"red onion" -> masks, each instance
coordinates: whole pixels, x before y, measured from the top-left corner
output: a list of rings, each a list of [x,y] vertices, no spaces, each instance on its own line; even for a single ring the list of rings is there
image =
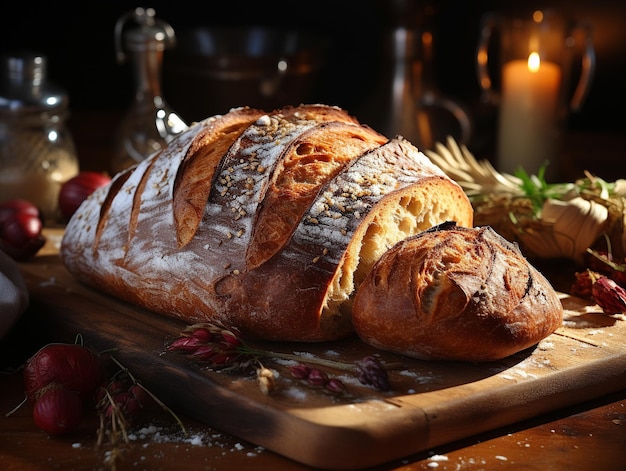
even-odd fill
[[[46,345],[31,357],[27,362],[24,369],[24,382],[26,394],[30,401],[35,401],[39,393],[52,384],[56,384],[66,390],[74,392],[83,400],[92,399],[97,388],[104,383],[104,373],[97,355],[90,349],[78,344],[51,343]]]
[[[75,392],[66,390],[61,388],[48,388],[36,401],[33,408],[33,419],[36,425],[45,432],[54,435],[61,435],[75,430],[82,420],[83,416],[83,404],[80,398]]]
[[[61,187],[59,195],[59,208],[62,216],[68,221],[74,213],[86,198],[92,194],[97,189],[110,183],[111,178],[103,173],[88,171],[82,171],[79,174],[65,182]]]
[[[17,260],[24,260],[31,257],[37,253],[45,243],[46,240],[42,233],[43,225],[39,209],[31,203],[24,200],[16,199],[4,202],[0,204],[0,250],[5,251],[8,255]]]

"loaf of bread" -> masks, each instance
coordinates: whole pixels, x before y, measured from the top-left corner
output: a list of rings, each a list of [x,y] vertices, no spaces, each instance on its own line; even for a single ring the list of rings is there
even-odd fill
[[[269,113],[242,107],[195,124],[158,153],[113,177],[113,181],[90,196],[68,222],[61,246],[61,257],[68,270],[87,285],[160,314],[176,317],[190,323],[220,321],[239,328],[243,334],[260,339],[309,342],[337,339],[355,332],[351,321],[352,301],[359,285],[382,254],[399,241],[448,220],[472,227],[473,209],[463,190],[415,147],[400,136],[390,139],[361,124],[341,108],[322,105],[299,105]]]
[[[509,242],[488,226],[475,228],[459,227],[452,223],[445,223],[420,234],[402,240],[381,257],[360,286],[353,304],[353,322],[357,333],[363,341],[378,348],[425,360],[487,361],[501,359],[531,347],[555,331],[563,321],[563,306],[551,285],[523,256],[516,245]]]

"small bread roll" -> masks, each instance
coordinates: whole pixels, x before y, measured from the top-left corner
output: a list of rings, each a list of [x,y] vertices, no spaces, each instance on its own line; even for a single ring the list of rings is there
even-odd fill
[[[353,323],[357,333],[364,342],[380,349],[423,360],[449,360],[483,362],[501,359],[533,346],[556,330],[561,325],[563,317],[562,305],[550,283],[522,255],[517,245],[509,242],[488,226],[472,228],[460,227],[453,223],[445,223],[399,242],[380,258],[359,288],[353,304]]]

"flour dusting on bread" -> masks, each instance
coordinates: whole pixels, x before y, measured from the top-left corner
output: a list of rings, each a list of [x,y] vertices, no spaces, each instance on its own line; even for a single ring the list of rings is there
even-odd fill
[[[269,113],[242,107],[195,124],[163,150],[117,176],[82,205],[68,224],[61,247],[61,257],[71,273],[88,285],[155,312],[189,322],[218,321],[236,326],[246,335],[269,340],[298,341],[322,341],[340,338],[354,332],[351,315],[353,295],[375,262],[397,242],[450,219],[462,226],[472,226],[473,209],[464,191],[409,142],[399,136],[389,139],[364,125],[340,108],[316,104],[285,108]]]

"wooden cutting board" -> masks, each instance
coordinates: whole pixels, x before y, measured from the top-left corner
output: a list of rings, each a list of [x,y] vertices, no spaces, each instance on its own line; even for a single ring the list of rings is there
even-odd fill
[[[179,355],[165,352],[166,347],[186,326],[179,321],[163,317],[116,300],[81,285],[64,268],[56,251],[61,233],[51,233],[47,248],[33,260],[20,264],[31,295],[31,310],[41,315],[42,325],[58,341],[72,342],[77,334],[81,334],[85,343],[100,351],[112,348],[118,349],[115,355],[143,384],[171,408],[226,432],[310,466],[326,469],[360,469],[381,464],[441,445],[626,388],[626,319],[622,316],[606,316],[597,306],[563,294],[562,301],[566,310],[563,326],[535,347],[500,361],[481,364],[454,362],[425,362],[376,351],[354,338],[323,344],[273,344],[264,346],[273,350],[353,363],[371,353],[379,353],[384,363],[400,363],[399,367],[389,372],[392,392],[382,393],[362,385],[352,375],[326,368],[326,372],[341,379],[349,389],[349,395],[340,397],[315,389],[292,378],[285,362],[267,360],[266,365],[278,374],[276,390],[264,396],[251,376],[209,370]]]

